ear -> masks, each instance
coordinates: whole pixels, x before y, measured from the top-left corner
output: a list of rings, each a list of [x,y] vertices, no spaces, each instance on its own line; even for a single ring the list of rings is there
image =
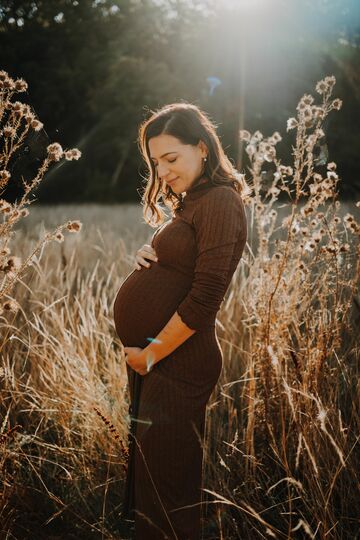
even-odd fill
[[[201,157],[207,157],[209,152],[208,153],[208,149],[205,143],[201,140],[200,140],[198,144],[199,149],[200,147],[201,153]]]

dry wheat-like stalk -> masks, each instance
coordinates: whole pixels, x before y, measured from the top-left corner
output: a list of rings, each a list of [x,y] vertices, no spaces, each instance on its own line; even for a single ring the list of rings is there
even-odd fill
[[[58,226],[51,232],[46,233],[23,262],[20,257],[11,253],[9,245],[14,233],[13,228],[18,221],[28,215],[30,211],[25,207],[35,201],[30,200],[31,193],[41,181],[45,173],[53,162],[57,162],[64,158],[68,160],[77,160],[81,157],[81,153],[77,148],[69,149],[64,151],[59,143],[55,142],[47,146],[47,154],[33,179],[27,183],[22,179],[24,192],[19,202],[12,204],[4,199],[0,199],[0,212],[3,216],[3,220],[0,224],[0,272],[3,276],[0,282],[0,315],[10,312],[16,313],[20,306],[16,300],[11,295],[15,284],[19,281],[27,267],[32,266],[36,253],[43,250],[46,244],[53,240],[60,242],[64,240],[62,229],[73,233],[80,232],[82,224],[77,220],[68,222]],[[12,79],[7,72],[0,70],[0,196],[12,178],[10,171],[12,161],[23,145],[30,130],[39,131],[43,128],[43,124],[36,117],[30,106],[18,100],[14,101],[15,94],[25,92],[28,86],[23,79]]]
[[[335,161],[325,162],[315,156],[323,144],[324,122],[328,114],[341,108],[342,100],[331,98],[336,77],[328,76],[316,84],[316,91],[321,97],[319,104],[313,95],[304,94],[297,105],[297,115],[287,121],[287,131],[296,129],[292,164],[282,164],[275,146],[283,139],[278,131],[265,138],[261,132],[239,131],[250,163],[249,168],[252,195],[249,202],[249,244],[234,280],[234,286],[221,314],[225,336],[223,342],[230,348],[224,364],[225,391],[214,405],[209,424],[213,439],[225,443],[225,451],[215,451],[215,443],[207,462],[208,473],[227,495],[224,504],[248,501],[254,510],[250,520],[243,508],[239,514],[239,537],[246,537],[246,531],[258,528],[260,536],[265,533],[265,524],[259,520],[259,509],[266,513],[270,508],[276,537],[289,537],[299,529],[308,537],[318,537],[313,523],[318,524],[319,537],[327,537],[337,525],[334,538],[342,538],[342,531],[354,531],[351,512],[348,519],[344,508],[352,507],[357,495],[343,486],[354,477],[357,482],[358,461],[353,450],[358,443],[359,416],[355,405],[358,388],[351,383],[351,376],[357,377],[356,358],[358,352],[357,329],[352,327],[351,309],[356,302],[360,278],[360,226],[355,216],[360,200],[344,212],[337,189],[340,180]],[[230,524],[225,534],[232,538],[235,530]],[[343,499],[343,507],[336,506]],[[282,483],[286,488],[278,491]]]

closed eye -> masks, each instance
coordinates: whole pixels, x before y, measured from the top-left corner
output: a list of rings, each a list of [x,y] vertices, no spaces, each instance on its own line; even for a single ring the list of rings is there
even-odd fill
[[[177,157],[175,157],[175,158],[171,160],[169,158],[168,162],[171,163],[175,162],[177,159]],[[153,164],[156,169],[158,166],[158,164],[153,161]]]

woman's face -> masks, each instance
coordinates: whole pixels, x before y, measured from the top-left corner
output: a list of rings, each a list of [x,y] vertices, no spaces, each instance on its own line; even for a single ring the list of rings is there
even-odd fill
[[[149,143],[150,156],[155,166],[159,179],[165,181],[176,194],[186,192],[191,186],[195,179],[200,176],[203,168],[203,159],[207,154],[207,149],[205,144],[201,140],[197,146],[184,144],[178,139],[173,136],[165,134],[150,138]]]

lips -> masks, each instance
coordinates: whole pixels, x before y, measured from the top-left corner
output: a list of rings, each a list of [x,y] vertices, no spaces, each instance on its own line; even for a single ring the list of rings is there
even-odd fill
[[[166,181],[168,182],[166,183],[170,185],[178,179],[178,177],[176,177],[176,178],[170,181]]]

